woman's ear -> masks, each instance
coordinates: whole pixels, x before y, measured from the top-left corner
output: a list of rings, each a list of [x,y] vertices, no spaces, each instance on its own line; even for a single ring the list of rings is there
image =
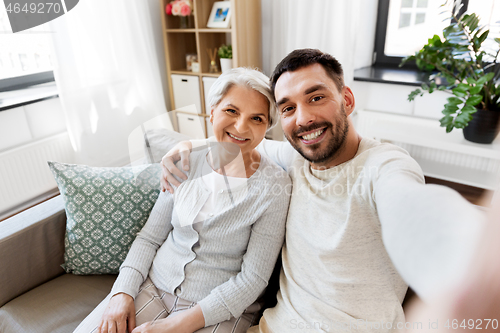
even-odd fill
[[[210,123],[213,124],[213,117],[214,113],[214,109],[212,106],[210,114]]]

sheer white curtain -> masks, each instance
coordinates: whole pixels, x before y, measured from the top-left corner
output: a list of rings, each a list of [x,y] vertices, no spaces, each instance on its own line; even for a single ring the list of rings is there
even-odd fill
[[[92,165],[122,165],[130,161],[128,154],[128,137],[132,131],[146,121],[166,113],[165,102],[160,73],[158,54],[152,23],[150,6],[155,5],[160,10],[158,1],[114,0],[87,0],[79,2],[77,6],[65,15],[51,22],[56,57],[55,76],[66,117],[67,126],[73,146],[77,153],[77,162]],[[171,126],[168,117],[161,117],[167,121],[166,127]]]
[[[303,48],[316,48],[331,54],[339,60],[343,66],[347,85],[352,81],[354,69],[371,65],[374,44],[377,6],[378,1],[374,0],[262,0],[263,40],[263,70],[269,75],[279,61],[294,49]]]

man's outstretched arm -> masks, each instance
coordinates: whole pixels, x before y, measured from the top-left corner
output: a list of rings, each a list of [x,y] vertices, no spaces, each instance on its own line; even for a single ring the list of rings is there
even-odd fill
[[[423,300],[429,300],[438,292],[455,283],[465,273],[465,269],[470,261],[484,224],[485,216],[477,207],[471,204],[455,191],[443,186],[423,184],[414,173],[405,171],[395,171],[382,176],[376,183],[374,193],[377,209],[381,224],[384,244],[396,268],[403,278],[417,293]]]

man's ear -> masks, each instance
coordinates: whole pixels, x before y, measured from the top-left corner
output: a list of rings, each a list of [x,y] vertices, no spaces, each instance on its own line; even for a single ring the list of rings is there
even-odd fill
[[[346,115],[348,116],[354,111],[355,107],[355,100],[354,95],[352,91],[348,86],[344,86],[343,88],[344,108],[345,106]]]
[[[210,113],[210,123],[213,124],[213,117],[214,113],[214,109],[212,106]]]

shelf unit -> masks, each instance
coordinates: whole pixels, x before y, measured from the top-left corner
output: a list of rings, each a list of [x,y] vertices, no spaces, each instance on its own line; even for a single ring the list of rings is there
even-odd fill
[[[217,48],[224,44],[231,44],[233,49],[233,68],[242,66],[262,69],[261,24],[261,5],[260,0],[230,0],[231,6],[231,23],[230,28],[207,28],[207,23],[215,0],[191,0],[193,4],[193,13],[189,20],[189,29],[180,29],[180,17],[165,14],[165,7],[172,0],[160,0],[164,44],[169,93],[171,104],[169,110],[174,110],[184,105],[176,105],[171,74],[185,75],[197,77],[199,82],[199,94],[201,102],[201,109],[197,115],[201,117],[208,117],[206,112],[203,77],[217,78],[221,73],[209,73],[210,60],[207,48]],[[187,53],[197,54],[200,69],[199,73],[187,71],[186,58]],[[217,64],[220,71],[221,67],[219,59],[217,57]],[[205,124],[205,133],[207,133],[206,122]]]

